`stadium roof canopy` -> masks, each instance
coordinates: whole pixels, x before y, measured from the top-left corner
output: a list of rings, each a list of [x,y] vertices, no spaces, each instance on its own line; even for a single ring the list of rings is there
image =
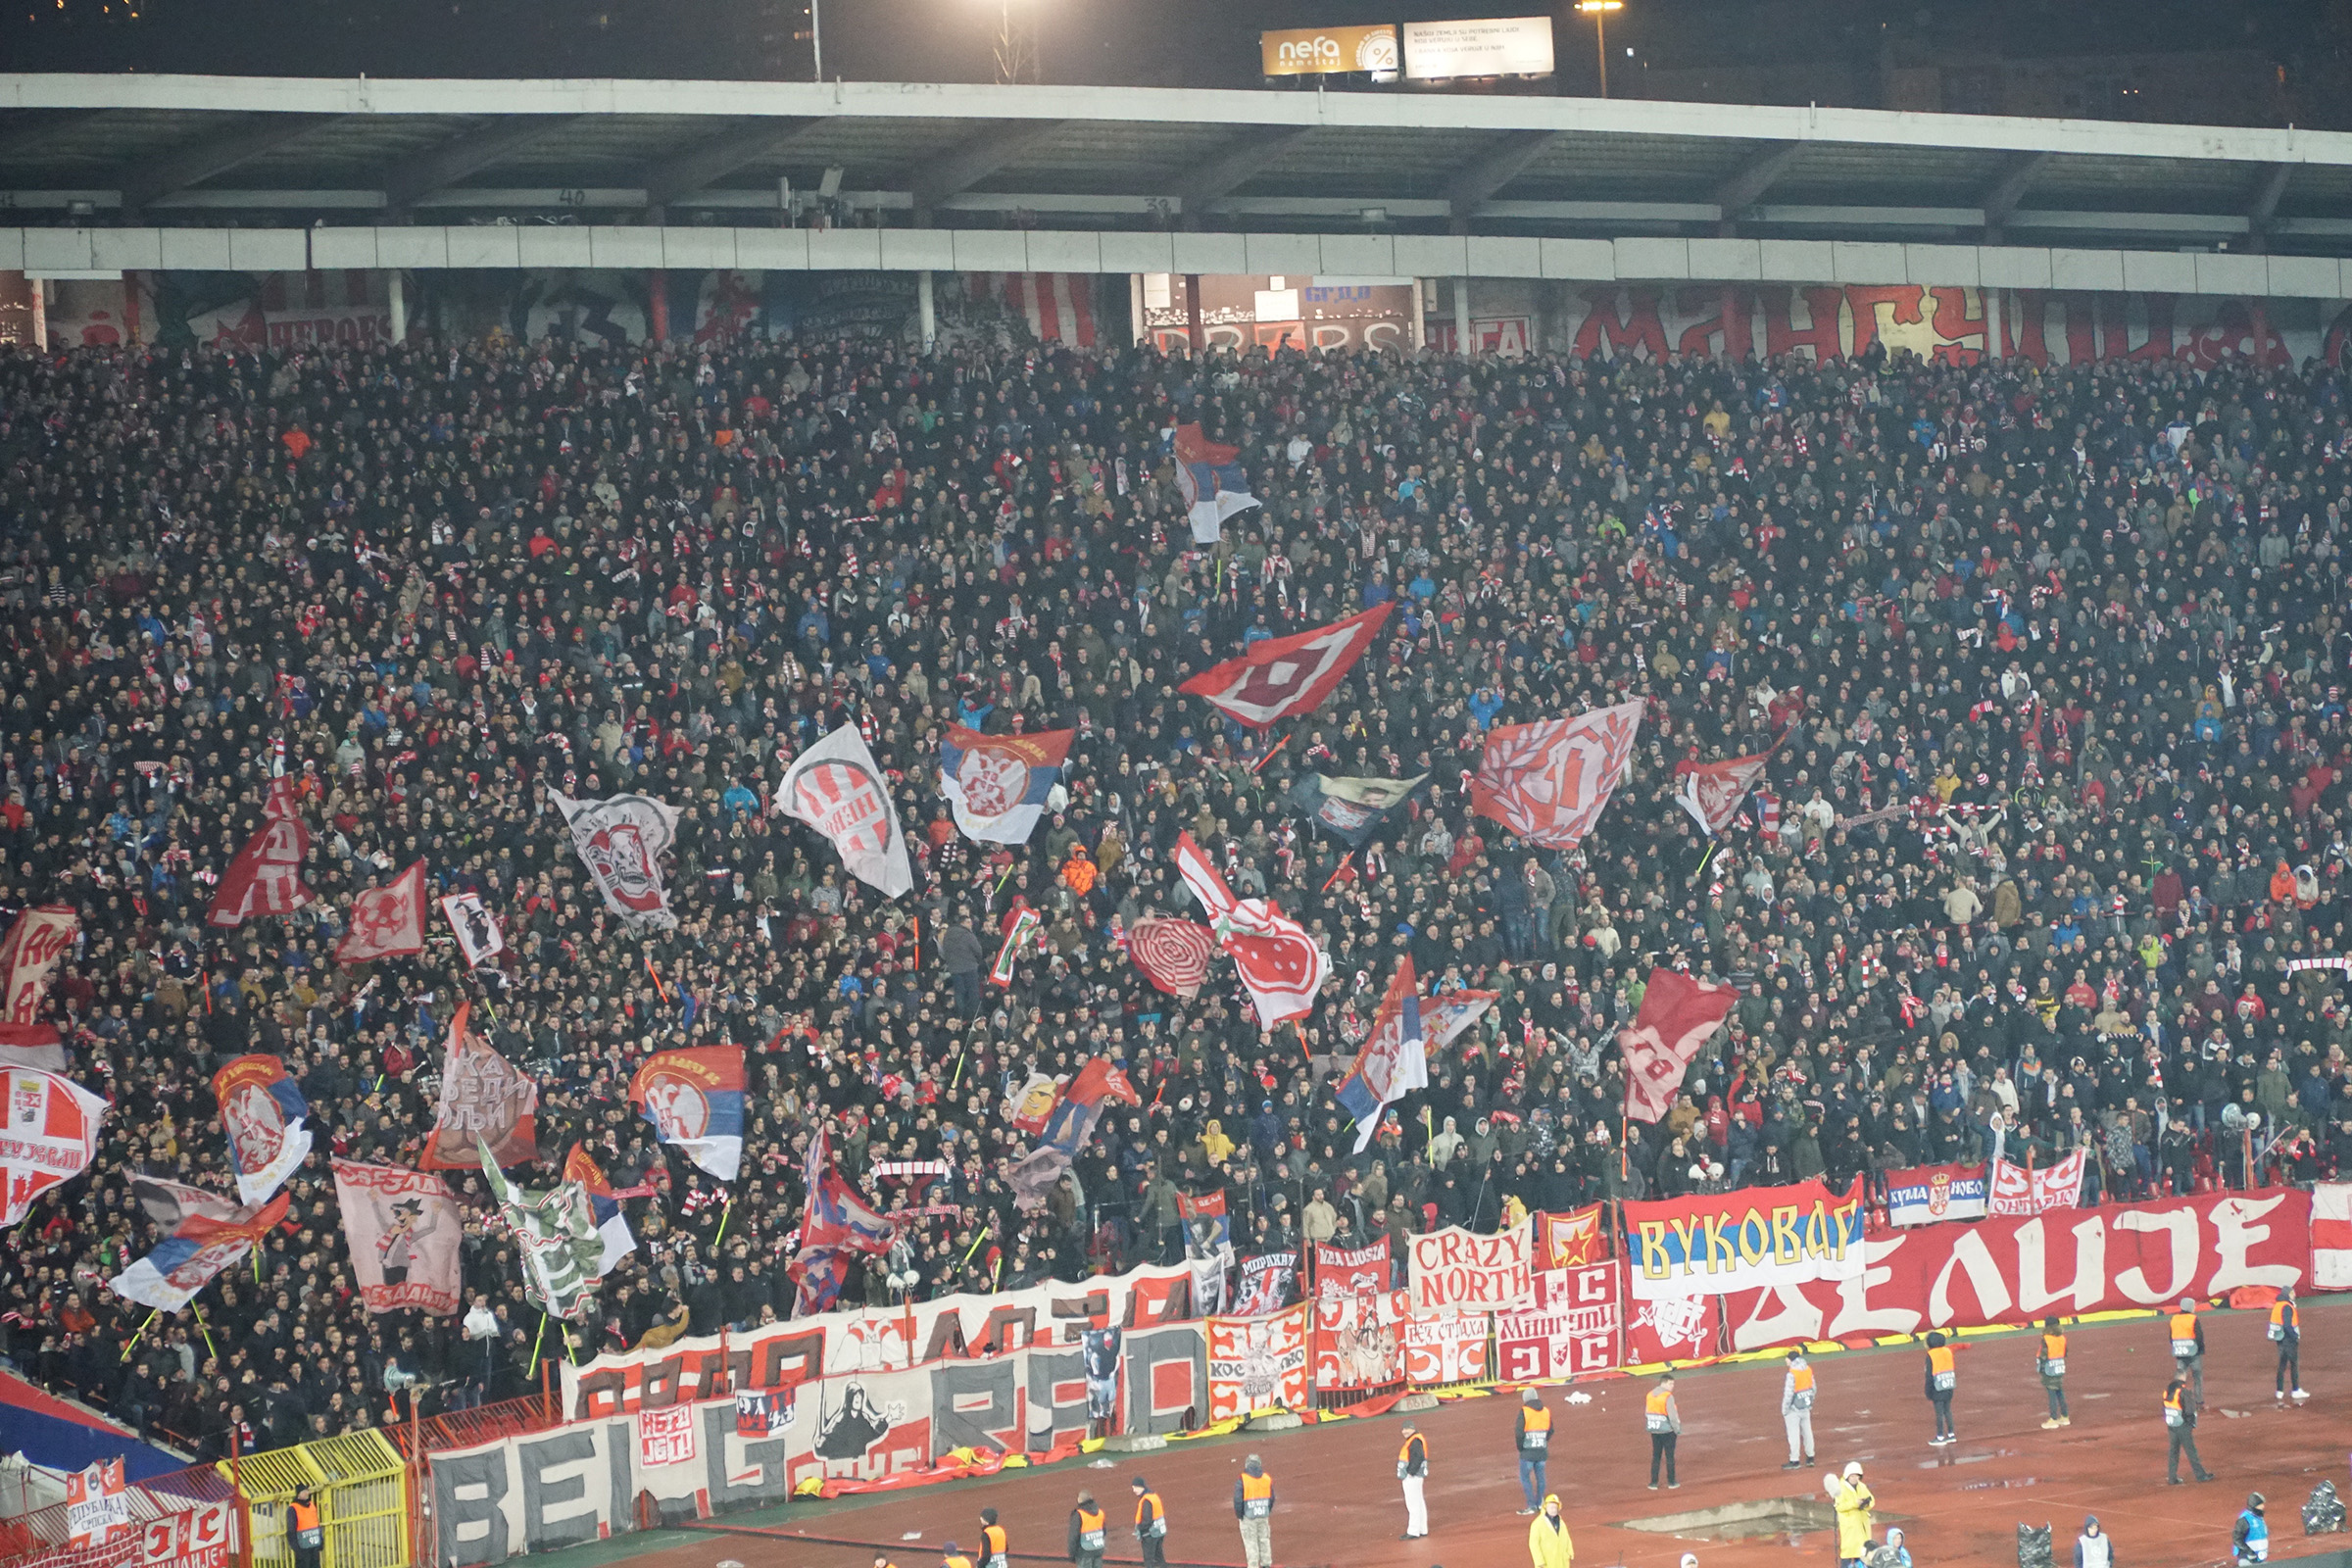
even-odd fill
[[[155,75],[0,74],[0,208],[33,227],[526,223],[775,225],[831,180],[834,221],[852,226],[1842,240],[2352,255],[2352,134],[1864,111],[1413,92],[1231,91],[871,83],[298,79]]]

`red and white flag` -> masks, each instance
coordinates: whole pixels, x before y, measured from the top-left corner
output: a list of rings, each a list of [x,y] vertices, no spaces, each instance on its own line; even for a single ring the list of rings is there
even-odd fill
[[[1158,990],[1186,999],[1195,998],[1206,978],[1209,960],[1217,946],[1214,933],[1194,921],[1150,915],[1139,919],[1128,933],[1128,953],[1137,967]]]
[[[1494,729],[1488,734],[1479,769],[1470,785],[1473,811],[1496,819],[1529,843],[1565,848],[1573,846],[1588,834],[1630,765],[1643,707],[1637,701],[1565,718]]]
[[[1180,689],[1205,699],[1244,725],[1262,729],[1283,718],[1306,712],[1321,705],[1371,644],[1394,608],[1393,601],[1333,624],[1290,637],[1266,639],[1253,645],[1242,658],[1220,663],[1183,683]]]
[[[236,855],[222,874],[207,914],[208,926],[234,928],[250,917],[288,914],[312,902],[316,896],[301,880],[301,867],[310,848],[310,836],[293,799],[290,779],[280,777],[271,784],[265,808],[263,826]]]
[[[79,931],[78,914],[69,906],[54,904],[24,908],[0,945],[0,1046],[32,1048],[59,1044],[56,1027],[45,1016],[52,975],[66,952],[74,946]]]
[[[359,893],[353,900],[350,923],[334,954],[337,963],[346,964],[421,952],[424,939],[424,866],[420,858],[388,884]]]
[[[1760,754],[1694,767],[1684,777],[1675,798],[1710,838],[1729,824],[1738,811],[1744,796],[1762,779],[1770,754]]]
[[[1670,1110],[1687,1069],[1738,1001],[1734,987],[1706,985],[1677,971],[1653,967],[1635,1026],[1619,1031],[1618,1040],[1624,1059],[1627,1114],[1645,1123],[1655,1123]]]
[[[1174,857],[1181,875],[1210,915],[1218,945],[1234,959],[1265,1029],[1311,1011],[1317,995],[1329,972],[1328,956],[1302,927],[1263,899],[1235,900],[1222,877],[1188,832],[1179,836]]]
[[[2080,1148],[2049,1166],[2030,1170],[2004,1159],[1992,1162],[1985,1212],[1995,1216],[2028,1217],[2053,1209],[2079,1207],[2087,1151]]]

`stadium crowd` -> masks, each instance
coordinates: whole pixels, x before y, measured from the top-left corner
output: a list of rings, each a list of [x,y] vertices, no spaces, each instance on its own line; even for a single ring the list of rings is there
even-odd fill
[[[2343,549],[2352,483],[2343,376],[2324,365],[1764,363],[1257,356],[1197,364],[1135,348],[906,351],[885,343],[416,343],[363,351],[88,350],[0,359],[2,906],[66,900],[84,923],[53,995],[75,1077],[114,1101],[97,1167],[40,1200],[0,1259],[0,1351],[41,1382],[214,1454],[398,1418],[386,1376],[423,1375],[426,1411],[534,1389],[539,1325],[479,1174],[458,1172],[473,1327],[361,1310],[325,1156],[413,1163],[434,1119],[436,1070],[454,1006],[540,1083],[538,1187],[580,1142],[621,1188],[637,1242],[576,1329],[577,1354],[792,1314],[785,1263],[812,1127],[885,1206],[876,1161],[944,1158],[953,1172],[892,1264],[852,1271],[849,1300],[1008,1287],[1182,1255],[1177,1197],[1223,1188],[1243,1253],[1663,1193],[2089,1149],[2084,1200],[2319,1175],[2352,1154],[2344,974],[2284,961],[2347,953]],[[319,1140],[261,1258],[152,1326],[102,1283],[156,1239],[127,1186],[138,1171],[228,1189],[210,1073],[248,1051],[285,1058]],[[1197,1001],[1161,994],[1121,952],[1139,915],[1199,915],[1167,857],[1188,828],[1245,897],[1264,893],[1327,944],[1334,978],[1314,1014],[1262,1035],[1223,959]],[[1647,706],[1634,769],[1582,846],[1535,854],[1466,808],[1484,730],[1641,697]],[[896,902],[847,876],[821,837],[763,808],[787,759],[854,721],[893,778],[918,874]],[[1501,993],[1362,1152],[1330,1092],[1404,952],[1431,987]],[[1316,714],[1261,735],[1175,689],[1209,662],[1391,599],[1379,644]],[[683,811],[668,886],[679,929],[638,938],[607,915],[544,792],[639,791]],[[648,1053],[727,1042],[750,1049],[751,1104],[734,1201],[639,1120],[622,1092]],[[1736,983],[1743,996],[1665,1122],[1621,1127],[1614,1039],[1656,963]],[[1023,848],[963,842],[938,789],[945,729],[1077,729],[1051,813]],[[507,967],[471,975],[441,935],[423,956],[343,970],[328,956],[352,896],[422,858],[436,892],[477,890],[505,928]],[[1039,1213],[1012,1204],[1007,1092],[1108,1053],[1136,1086]],[[224,931],[204,924],[211,888],[283,770],[314,829],[308,908]],[[1301,773],[1429,780],[1368,850],[1349,857],[1285,805]],[[1240,448],[1260,508],[1194,546],[1166,441],[1187,420]],[[1712,846],[1671,798],[1680,769],[1774,747],[1766,790]],[[1047,920],[1005,986],[987,979],[1016,897]]]

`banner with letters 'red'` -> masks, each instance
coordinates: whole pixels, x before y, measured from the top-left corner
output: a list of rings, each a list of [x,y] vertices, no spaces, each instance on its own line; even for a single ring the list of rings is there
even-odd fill
[[[1497,1234],[1482,1235],[1457,1226],[1412,1237],[1408,1244],[1408,1292],[1415,1316],[1447,1308],[1505,1309],[1526,1305],[1532,1298],[1532,1224],[1524,1223]]]
[[[1206,1320],[1210,1421],[1274,1409],[1304,1410],[1308,1403],[1308,1334],[1310,1307],[1302,1305],[1254,1318],[1217,1317]]]
[[[1629,1201],[1623,1205],[1630,1239],[1629,1291],[1636,1300],[1855,1278],[1862,1269],[1863,1200],[1859,1178],[1842,1197],[1817,1180],[1658,1201]]]
[[[1735,1351],[1797,1342],[1923,1333],[1931,1329],[2031,1324],[2045,1316],[2164,1307],[2183,1297],[2214,1298],[2245,1287],[2304,1286],[2311,1266],[2313,1236],[2311,1194],[2281,1189],[2180,1199],[1917,1228],[1872,1237],[1851,1251],[1859,1265],[1850,1277],[1733,1292],[1724,1302]]]

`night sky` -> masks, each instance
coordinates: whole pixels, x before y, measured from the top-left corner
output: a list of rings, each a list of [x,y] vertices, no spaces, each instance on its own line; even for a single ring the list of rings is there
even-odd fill
[[[808,78],[806,0],[21,0],[0,24],[0,57],[10,70],[161,71],[290,74]],[[1843,58],[1874,62],[1891,39],[1931,41],[2013,58],[2124,50],[2255,49],[2300,65],[2317,51],[2340,58],[2352,29],[2352,0],[1984,0],[1931,6],[1876,0],[1631,0],[1610,25],[1613,89],[1637,93],[1641,68]],[[1038,16],[1047,81],[1185,86],[1258,86],[1256,32],[1265,27],[1529,14],[1541,7],[1417,0],[1409,8],[1342,0],[1012,0]],[[825,8],[827,74],[889,80],[990,80],[998,0],[834,0]],[[1559,92],[1592,92],[1592,38],[1582,18],[1561,23]]]

